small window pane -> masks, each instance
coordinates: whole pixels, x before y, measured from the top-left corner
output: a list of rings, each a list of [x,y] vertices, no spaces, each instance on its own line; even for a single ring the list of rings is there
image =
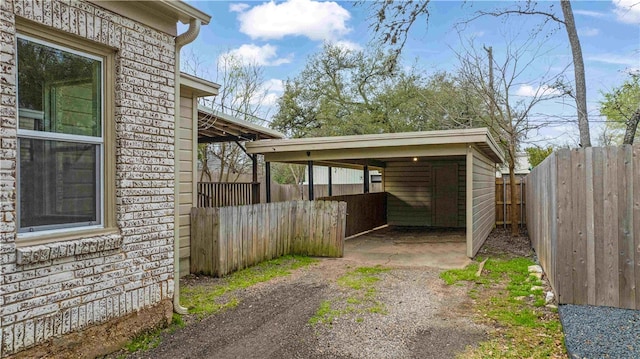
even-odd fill
[[[30,41],[19,37],[17,41],[18,63],[18,84],[19,122],[20,129],[101,137],[101,65],[100,61]]]
[[[20,138],[20,232],[26,232],[38,229],[50,229],[82,225],[94,225],[99,224],[98,202],[100,197],[100,191],[96,184],[98,174],[100,145],[68,142]]]

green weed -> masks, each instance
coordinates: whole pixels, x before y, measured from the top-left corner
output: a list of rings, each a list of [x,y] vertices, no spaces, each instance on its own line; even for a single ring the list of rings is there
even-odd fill
[[[380,279],[378,275],[387,271],[390,269],[379,266],[374,267],[360,267],[350,271],[337,279],[337,284],[351,290],[348,296],[337,300],[333,303],[330,301],[323,301],[314,316],[310,318],[309,323],[313,325],[320,324],[332,324],[337,317],[352,313],[368,313],[387,314],[387,311],[383,303],[375,300],[376,292],[375,285]],[[365,320],[361,317],[356,317],[356,322],[361,322]],[[335,309],[333,307],[342,309]]]
[[[470,348],[457,357],[462,358],[483,358],[492,357],[511,358],[534,357],[566,357],[564,350],[563,337],[560,323],[557,317],[547,315],[539,308],[545,306],[541,290],[532,291],[531,287],[541,285],[541,280],[529,275],[528,266],[534,263],[528,258],[501,259],[490,258],[485,264],[481,277],[475,277],[478,266],[477,261],[464,269],[443,272],[440,277],[449,285],[460,283],[465,281],[473,283],[468,295],[476,301],[476,307],[480,314],[479,318],[488,319],[496,323],[501,330],[495,332],[490,340],[483,342],[476,348]],[[535,299],[526,301],[532,293]]]
[[[185,306],[190,308],[189,313],[196,314],[199,318],[238,306],[239,300],[231,294],[236,290],[246,288],[258,283],[267,281],[276,277],[288,275],[292,270],[307,266],[317,262],[317,260],[309,257],[301,256],[284,256],[279,258],[263,262],[257,265],[234,273],[228,276],[222,284],[213,286],[183,287],[181,291],[181,303]],[[125,348],[128,352],[145,351],[157,347],[161,342],[161,336],[163,332],[172,333],[186,325],[181,315],[173,314],[172,321],[168,327],[145,332],[136,337],[126,344]]]
[[[236,306],[240,303],[236,297],[232,295],[233,291],[246,288],[259,283],[268,281],[274,278],[288,275],[292,270],[307,266],[317,262],[317,260],[309,257],[288,255],[275,259],[263,262],[255,266],[244,269],[233,273],[226,278],[222,284],[207,287],[205,286],[183,288],[181,292],[181,302],[184,306],[188,307],[191,314],[196,314],[201,318]]]

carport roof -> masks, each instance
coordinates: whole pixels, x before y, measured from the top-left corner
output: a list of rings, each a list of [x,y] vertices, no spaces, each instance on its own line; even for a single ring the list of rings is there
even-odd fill
[[[283,134],[279,132],[235,117],[216,110],[200,105],[198,107],[198,143],[208,143],[238,141],[250,141],[258,139],[280,139],[285,138]]]
[[[407,159],[418,157],[442,157],[461,156],[465,155],[468,147],[472,146],[496,163],[504,163],[504,156],[487,128],[467,129],[379,134],[291,139],[269,140],[261,140],[247,144],[247,151],[251,154],[263,154],[266,161],[274,162],[304,163],[311,160],[317,164],[353,166],[366,164],[377,167],[384,167],[387,160],[402,158]]]

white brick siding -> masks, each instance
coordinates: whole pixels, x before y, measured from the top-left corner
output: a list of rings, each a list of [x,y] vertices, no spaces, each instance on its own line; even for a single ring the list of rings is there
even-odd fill
[[[49,0],[42,1],[0,0],[0,7],[0,312],[0,356],[5,356],[49,339],[152,306],[173,296],[174,180],[174,72],[175,61],[174,38],[86,2]],[[86,238],[16,249],[16,94],[15,17],[22,17],[67,33],[74,34],[116,49],[114,86],[115,92],[114,118],[104,118],[115,123],[116,183],[115,215],[119,234]]]

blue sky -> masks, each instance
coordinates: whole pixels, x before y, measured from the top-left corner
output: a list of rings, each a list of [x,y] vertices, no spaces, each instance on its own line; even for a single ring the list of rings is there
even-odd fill
[[[263,66],[265,80],[263,106],[267,117],[274,113],[274,100],[282,93],[282,81],[296,76],[302,69],[308,56],[319,51],[325,41],[351,48],[365,48],[371,45],[372,33],[369,26],[367,5],[357,7],[351,2],[326,2],[310,0],[288,0],[275,2],[251,1],[238,2],[222,1],[189,1],[190,4],[212,15],[212,23],[203,27],[199,37],[183,51],[193,53],[199,60],[204,71],[201,76],[216,81],[216,62],[219,56],[229,52]],[[506,46],[506,37],[517,42],[527,35],[527,31],[540,22],[540,17],[512,17],[508,19],[485,17],[469,22],[459,31],[462,22],[481,9],[489,10],[507,6],[509,2],[477,1],[433,1],[429,4],[430,16],[427,22],[423,19],[413,26],[402,57],[406,64],[415,64],[428,74],[438,71],[454,71],[458,65],[455,52],[462,49],[462,41],[472,39],[480,50],[483,45],[492,46],[498,60]],[[582,46],[585,62],[588,91],[588,103],[592,124],[592,141],[596,138],[601,126],[598,115],[598,104],[602,93],[622,83],[630,71],[640,71],[640,5],[633,6],[638,0],[616,0],[612,1],[572,1],[573,8]],[[527,91],[538,88],[540,79],[544,73],[554,73],[570,64],[571,58],[566,33],[561,29],[545,39],[538,37],[545,55],[536,59],[521,78],[516,91],[525,98]],[[575,145],[577,138],[577,125],[555,118],[552,124],[539,133],[531,133],[531,139]],[[553,101],[537,106],[536,113],[572,119],[575,114],[572,99]],[[574,75],[569,71],[565,75],[572,80]],[[543,7],[554,3],[542,1]]]

